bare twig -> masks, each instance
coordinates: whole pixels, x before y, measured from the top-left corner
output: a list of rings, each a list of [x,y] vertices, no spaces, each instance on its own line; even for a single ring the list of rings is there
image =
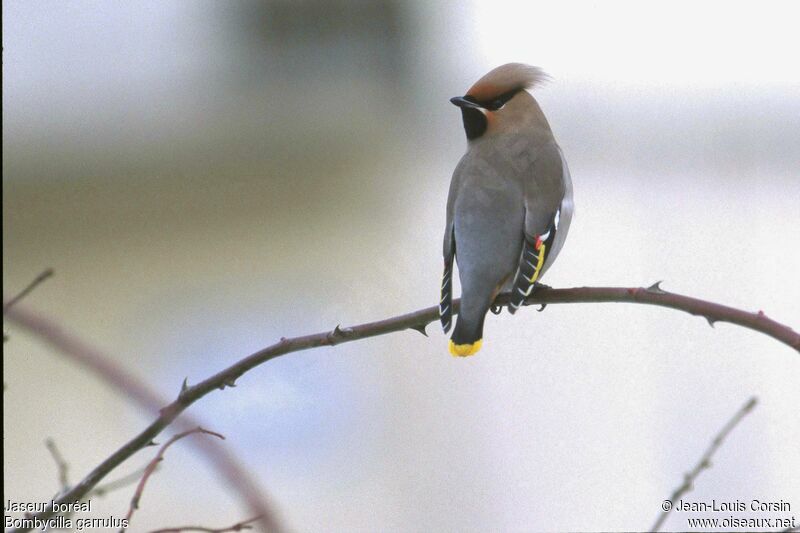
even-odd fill
[[[105,484],[95,486],[85,497],[90,498],[93,496],[103,496],[108,493],[135,483],[139,481],[145,472],[147,468],[142,468],[137,471]],[[68,491],[69,487],[68,474],[69,468],[69,464],[65,459],[56,445],[54,439],[48,437],[45,441],[45,445],[50,453],[57,467],[60,487],[60,492]],[[150,474],[154,473],[158,468],[157,466]],[[73,513],[68,513],[63,516],[68,516]]]
[[[673,491],[668,500],[663,503],[668,505],[651,528],[652,533],[658,532],[667,518],[675,503],[685,494],[692,490],[694,482],[702,471],[711,467],[711,459],[713,455],[723,442],[728,435],[734,428],[757,404],[757,397],[752,397],[748,401],[726,424],[719,432],[693,469],[684,475],[683,483]]]
[[[4,315],[9,309],[26,296],[40,284],[46,280],[54,274],[54,270],[52,268],[48,268],[41,273],[32,281],[18,294],[4,303],[3,308]]]
[[[163,460],[166,450],[173,444],[179,440],[193,434],[197,433],[211,435],[223,440],[225,439],[224,435],[198,427],[179,433],[171,437],[167,442],[163,444],[154,458],[146,467],[144,472],[133,496],[130,505],[125,521],[129,524],[135,510],[139,508],[139,504],[146,484],[156,469],[159,463]],[[119,533],[125,532],[124,526]]]
[[[86,496],[103,496],[113,491],[135,483],[139,481],[145,472],[147,467],[144,467],[140,469],[113,481],[100,485],[94,487]],[[62,491],[68,490],[69,486],[68,477],[69,465],[60,452],[55,443],[54,439],[49,438],[44,442],[57,467],[59,481]]]
[[[116,362],[113,358],[66,331],[57,324],[43,317],[14,307],[5,318],[19,324],[45,341],[57,351],[65,355],[126,396],[144,409],[152,413],[160,414],[160,407],[168,402]],[[238,493],[253,515],[260,516],[264,529],[270,531],[281,531],[280,527],[263,493],[247,470],[243,468],[227,449],[207,440],[193,440],[194,445],[205,455],[227,483]],[[100,471],[96,468],[77,485],[81,487],[77,492],[74,486],[67,494],[75,494],[70,501],[82,500],[93,494],[98,494],[111,485],[123,482],[119,480],[102,486],[96,486],[110,470],[97,477]],[[204,425],[195,418],[184,415],[176,423],[180,431]],[[114,455],[120,464],[132,454],[126,453],[130,450],[124,447]],[[138,449],[150,445],[153,439],[147,439]],[[40,515],[52,516],[51,508]],[[28,531],[22,527],[15,531]],[[127,455],[120,455],[123,449]]]
[[[158,418],[139,434],[106,459],[56,502],[60,503],[82,498],[95,485],[117,466],[146,445],[177,418],[190,405],[213,391],[235,385],[236,380],[246,372],[270,360],[285,354],[325,346],[331,346],[408,329],[419,330],[438,318],[438,307],[434,306],[388,319],[345,328],[337,326],[334,330],[293,338],[283,338],[278,342],[246,357],[214,375],[192,386],[182,387],[177,399],[162,409]],[[536,291],[525,301],[526,305],[539,304],[620,302],[646,304],[681,310],[696,316],[702,316],[712,325],[716,322],[728,322],[761,332],[800,352],[800,335],[788,327],[769,318],[762,312],[753,313],[690,297],[663,291],[657,283],[647,288],[585,287],[562,289],[543,288]],[[56,348],[63,351],[62,340],[54,336],[53,325],[35,314],[21,310],[17,307],[7,314],[8,319],[43,338]],[[500,294],[494,305],[507,306],[509,301],[508,294]],[[35,515],[42,520],[52,515],[52,509]],[[453,303],[454,313],[458,312],[460,302],[457,298]]]
[[[187,526],[154,530],[149,533],[177,533],[193,531],[211,533],[223,533],[240,531],[252,529],[252,524],[260,519],[260,517],[256,517],[243,521],[228,527],[215,529],[201,526]]]
[[[58,449],[53,439],[48,437],[45,441],[45,445],[50,453],[57,467],[60,487],[62,492],[68,490],[69,488],[68,474],[69,466]]]
[[[144,473],[145,473],[146,467],[144,467],[120,478],[104,484],[100,484],[96,486],[90,491],[89,496],[97,496],[102,497],[111,492],[128,486],[138,482]],[[156,471],[159,470],[157,466]]]
[[[41,283],[54,274],[53,268],[48,268],[37,276],[34,280],[19,293],[15,296],[5,302],[3,308],[3,314],[22,299]],[[3,336],[3,344],[10,338],[4,333]],[[3,390],[6,391],[6,384],[4,381],[3,386]]]

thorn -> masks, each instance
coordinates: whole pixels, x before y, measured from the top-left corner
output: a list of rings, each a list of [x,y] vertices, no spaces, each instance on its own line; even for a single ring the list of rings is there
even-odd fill
[[[187,391],[189,387],[188,384],[188,377],[185,377],[182,383],[181,388],[181,394],[182,394]]]
[[[340,327],[340,325],[337,325],[333,331],[333,335],[336,337],[346,337],[350,336],[353,332],[352,328],[347,327],[343,328]]]
[[[339,325],[337,325],[332,332],[328,334],[327,338],[330,345],[334,345],[338,343],[339,340],[347,338],[351,336],[353,332],[352,328],[347,327],[343,328]]]
[[[647,287],[646,291],[650,293],[659,294],[666,294],[666,290],[665,292],[662,288],[661,290],[660,284],[664,281],[660,280],[651,285],[651,286]]]
[[[758,313],[757,313],[759,317],[764,317],[766,316],[763,310],[759,310]]]
[[[151,446],[155,446],[159,445],[156,441],[152,440],[150,440],[146,445],[146,446],[151,447]]]
[[[546,308],[548,304],[546,303],[542,303],[541,305],[540,303],[540,308],[536,310],[538,311],[536,312],[541,312]]]
[[[410,329],[417,331],[423,335],[427,337],[426,326],[425,324],[418,324],[420,325],[413,326],[412,325]]]
[[[704,316],[708,323],[712,328],[715,328],[715,323],[717,321],[707,316]]]

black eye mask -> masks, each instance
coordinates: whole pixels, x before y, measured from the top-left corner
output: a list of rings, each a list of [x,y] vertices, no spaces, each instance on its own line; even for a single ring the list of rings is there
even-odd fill
[[[520,89],[513,89],[488,102],[481,102],[480,105],[485,109],[492,111],[499,109],[505,105],[510,99],[520,91]]]
[[[468,139],[471,140],[478,138],[484,134],[488,125],[486,117],[482,111],[473,107],[469,107],[461,106],[464,129]],[[463,100],[473,103],[483,109],[490,111],[496,111],[502,107],[522,89],[514,88],[487,102],[477,100],[474,96],[468,95],[464,96]]]
[[[463,124],[467,138],[471,140],[475,139],[483,135],[487,128],[488,124],[486,117],[483,112],[478,109],[469,107],[461,107]]]

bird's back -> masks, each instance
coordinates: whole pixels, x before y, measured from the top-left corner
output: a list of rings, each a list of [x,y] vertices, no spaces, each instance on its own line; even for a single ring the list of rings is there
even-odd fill
[[[451,213],[455,236],[457,261],[462,272],[465,268],[477,271],[488,270],[496,272],[499,263],[510,276],[516,268],[523,240],[522,229],[525,214],[522,195],[526,175],[531,171],[531,162],[528,156],[531,150],[531,138],[521,133],[515,133],[495,142],[478,141],[472,144],[454,171],[450,194]],[[480,234],[481,239],[469,238]]]

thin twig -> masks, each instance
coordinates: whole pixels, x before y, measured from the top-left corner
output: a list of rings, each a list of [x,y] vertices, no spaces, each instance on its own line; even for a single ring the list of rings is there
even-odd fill
[[[20,325],[46,342],[58,352],[66,356],[124,395],[148,412],[158,415],[162,406],[168,403],[146,384],[124,368],[112,357],[65,330],[57,324],[41,316],[27,312],[18,306],[8,312],[5,318]],[[249,473],[226,448],[201,438],[192,442],[207,458],[221,476],[247,505],[252,515],[260,516],[264,530],[278,532],[282,529],[268,503],[268,499]],[[101,474],[97,468],[77,484],[78,490],[73,487],[67,494],[72,496],[68,501],[83,500],[93,494],[97,485],[115,466]],[[197,418],[184,414],[176,423],[178,432],[204,425]],[[120,464],[138,450],[151,444],[152,439],[147,439],[135,450],[124,447],[112,456]],[[53,514],[51,506],[40,515],[49,517]],[[30,531],[20,527],[17,531]]]
[[[62,492],[67,491],[69,488],[68,474],[69,466],[58,449],[53,439],[48,437],[45,441],[45,445],[50,453],[57,467],[60,487]]]
[[[3,309],[4,314],[12,307],[26,296],[40,284],[46,280],[54,274],[54,270],[52,268],[48,268],[41,273],[32,281],[19,293],[8,301],[4,302]]]
[[[692,490],[694,482],[702,471],[711,467],[711,459],[713,455],[723,442],[728,435],[734,428],[757,404],[757,397],[752,397],[726,424],[719,432],[693,469],[684,475],[683,483],[673,491],[668,500],[665,500],[664,504],[668,505],[652,526],[651,531],[654,533],[659,531],[674,506],[682,497],[685,494]]]
[[[176,434],[163,444],[154,458],[146,467],[141,479],[131,500],[130,506],[125,521],[129,524],[135,510],[139,508],[139,504],[146,484],[156,469],[159,463],[163,460],[166,450],[173,444],[179,440],[193,434],[198,433],[214,436],[224,440],[224,436],[218,433],[207,430],[201,427],[198,427]],[[120,529],[120,533],[124,532],[126,528]]]
[[[421,331],[431,322],[438,319],[438,307],[434,306],[388,319],[346,328],[337,327],[333,330],[294,338],[285,338],[240,360],[227,368],[193,386],[182,388],[176,400],[161,409],[159,417],[140,433],[107,458],[56,502],[61,503],[81,498],[112,470],[150,442],[178,417],[190,405],[213,391],[235,385],[236,380],[246,372],[272,359],[293,352],[325,346],[331,346],[409,329]],[[525,301],[526,305],[565,303],[625,302],[659,306],[680,310],[704,318],[712,325],[716,322],[728,322],[761,332],[800,352],[800,335],[787,326],[769,318],[762,312],[753,313],[690,297],[663,291],[657,283],[647,288],[585,287],[563,289],[543,288],[536,291]],[[18,306],[7,315],[8,319],[43,338],[58,350],[64,351],[63,333],[51,323],[36,314],[21,310]],[[509,302],[508,294],[500,294],[494,304],[505,307]],[[52,517],[52,507],[34,516],[40,519]],[[453,301],[454,315],[458,312],[460,302],[457,298]]]
[[[136,483],[140,480],[146,469],[146,467],[142,468],[113,481],[95,486],[89,494],[89,495],[102,497],[109,493]]]
[[[216,529],[200,526],[188,526],[172,528],[160,529],[151,531],[150,533],[178,533],[192,531],[211,533],[220,533],[233,532],[252,529],[252,524],[262,518],[257,516],[247,520],[239,522],[229,527]]]
[[[87,494],[85,499],[94,496],[102,496],[114,490],[126,487],[139,481],[146,469],[142,468],[121,478],[102,485],[98,485]],[[68,474],[69,468],[69,464],[60,452],[52,438],[45,439],[45,445],[52,457],[57,467],[60,487],[60,492],[68,491],[69,487]],[[66,517],[72,514],[71,512],[64,515]],[[158,467],[153,470],[157,471]]]

